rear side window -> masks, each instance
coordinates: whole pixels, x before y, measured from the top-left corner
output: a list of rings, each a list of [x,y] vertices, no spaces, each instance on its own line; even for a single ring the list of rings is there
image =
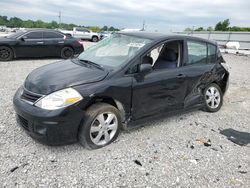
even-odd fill
[[[89,31],[85,29],[76,29],[76,31],[83,32],[88,32],[89,34]]]
[[[45,39],[58,38],[63,38],[64,36],[58,33],[54,32],[44,32],[43,38]]]
[[[186,65],[194,64],[199,63],[206,63],[207,59],[207,47],[206,43],[200,43],[191,41],[187,41],[188,55],[188,62],[187,60]]]
[[[186,65],[192,64],[203,63],[201,64],[210,63],[215,63],[216,61],[216,55],[217,55],[216,51],[216,47],[215,45],[204,42],[201,42],[187,41],[188,59],[186,63]]]
[[[207,45],[208,49],[208,52],[207,63],[215,63],[216,59],[216,46],[211,44],[209,44]]]
[[[31,32],[23,36],[23,38],[28,39],[42,39],[43,38],[42,33],[43,32]]]

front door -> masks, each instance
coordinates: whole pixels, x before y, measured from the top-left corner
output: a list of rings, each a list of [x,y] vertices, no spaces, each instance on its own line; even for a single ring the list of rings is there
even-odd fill
[[[154,71],[144,76],[135,76],[133,80],[133,90],[132,103],[133,119],[139,119],[151,115],[165,111],[175,110],[183,108],[183,103],[185,95],[186,89],[186,81],[185,76],[183,73],[182,68],[177,68],[172,70],[168,70]]]
[[[151,63],[153,68],[151,72],[144,75],[139,73],[134,76],[133,81],[132,110],[132,117],[134,120],[164,112],[172,111],[184,108],[184,100],[187,90],[187,81],[185,73],[183,67],[181,67],[183,43],[183,41],[171,41],[171,43],[167,43],[156,48],[151,51],[147,54],[147,63]],[[154,56],[157,51],[157,57]]]
[[[21,36],[21,37],[16,47],[16,53],[17,57],[40,57],[44,49],[44,46],[43,35],[41,31],[33,31]]]

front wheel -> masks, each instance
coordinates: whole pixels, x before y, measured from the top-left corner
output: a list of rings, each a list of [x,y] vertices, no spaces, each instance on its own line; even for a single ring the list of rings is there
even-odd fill
[[[111,105],[104,103],[98,103],[93,105],[88,109],[84,115],[84,120],[80,128],[79,134],[78,136],[80,144],[90,149],[97,149],[105,146],[113,142],[118,136],[121,129],[121,118],[118,109]]]
[[[13,53],[12,49],[6,46],[0,46],[0,61],[9,61],[13,59]]]
[[[223,103],[223,96],[222,92],[220,88],[217,84],[213,83],[209,85],[208,86],[204,91],[204,97],[205,105],[204,110],[208,112],[215,112],[219,111]]]

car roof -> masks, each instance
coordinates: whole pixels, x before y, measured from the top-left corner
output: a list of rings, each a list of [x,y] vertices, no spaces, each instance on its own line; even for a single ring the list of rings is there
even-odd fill
[[[25,32],[38,31],[45,32],[46,31],[55,32],[65,35],[63,33],[57,30],[51,29],[37,28],[31,28],[33,29],[26,28],[28,29],[20,30],[21,31]]]
[[[155,32],[136,31],[135,31],[133,32],[117,32],[121,34],[137,37],[144,38],[146,38],[154,41],[158,41],[170,39],[178,39],[182,40],[185,39],[189,39],[197,41],[205,42],[210,43],[216,45],[217,45],[217,42],[197,37],[190,36],[184,35],[171,34],[167,34]]]

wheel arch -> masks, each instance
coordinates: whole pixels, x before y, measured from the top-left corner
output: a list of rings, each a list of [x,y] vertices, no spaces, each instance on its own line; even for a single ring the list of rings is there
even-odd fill
[[[95,37],[100,38],[96,35],[93,35],[92,38]]]
[[[93,98],[88,105],[88,107],[86,108],[88,108],[94,104],[98,103],[100,102],[109,104],[113,106],[119,110],[121,116],[122,122],[124,122],[126,118],[125,113],[125,109],[123,104],[119,101],[111,97],[95,97],[97,98]]]
[[[70,44],[64,44],[66,45],[62,46],[61,50],[66,47],[69,47],[73,49],[73,51],[75,51],[74,47]]]
[[[228,83],[227,83],[229,80],[229,73],[225,72],[227,73],[225,73],[222,75],[220,80],[216,80],[213,82],[211,82],[217,84],[220,88],[223,94],[224,95],[227,89],[227,87]]]

